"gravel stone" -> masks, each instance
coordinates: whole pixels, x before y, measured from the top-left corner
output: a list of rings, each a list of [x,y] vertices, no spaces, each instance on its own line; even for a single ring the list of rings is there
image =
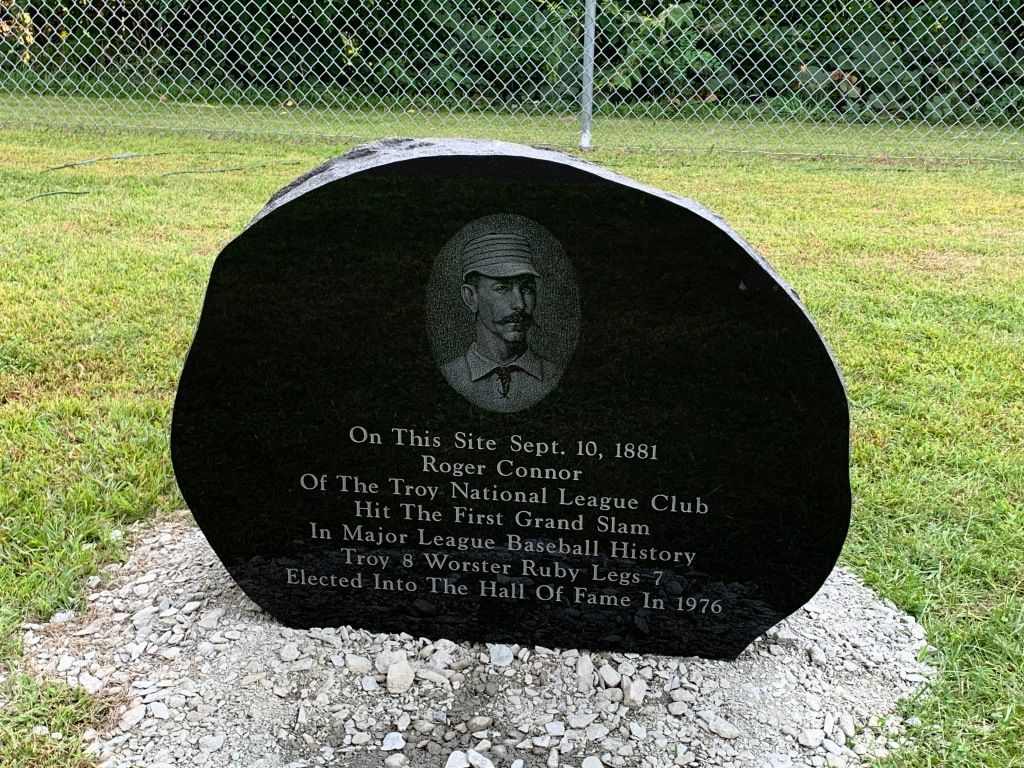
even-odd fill
[[[406,692],[413,684],[415,676],[415,672],[406,659],[404,658],[392,664],[388,669],[386,682],[387,690],[391,693],[400,694]]]
[[[842,753],[843,749],[834,741],[828,738],[825,738],[822,743],[822,745],[826,751],[832,754],[838,755]]]
[[[367,675],[372,669],[372,663],[368,657],[351,654],[344,654],[344,660],[345,666],[351,671],[360,675]]]
[[[121,717],[119,725],[122,730],[128,730],[140,722],[146,716],[146,705],[138,705],[130,709]]]
[[[570,728],[577,729],[585,728],[597,718],[597,714],[587,714],[585,715],[573,715],[568,718],[568,723]]]
[[[806,729],[799,734],[798,739],[799,744],[810,749],[815,749],[821,746],[825,738],[824,731],[820,729]]]
[[[854,718],[848,713],[840,713],[838,720],[838,724],[840,729],[846,737],[853,738],[856,734],[856,728]]]
[[[734,725],[725,719],[711,711],[701,711],[697,715],[707,723],[709,730],[725,739],[732,740],[738,738],[741,734],[740,730]]]
[[[603,664],[598,671],[599,676],[604,685],[609,688],[617,687],[621,681],[621,674],[609,664]]]
[[[280,650],[280,656],[283,661],[290,662],[295,661],[300,658],[300,651],[295,643],[288,643]]]
[[[227,736],[223,734],[204,736],[200,738],[199,743],[201,750],[205,752],[214,752],[220,749],[224,744]]]
[[[637,708],[641,706],[647,691],[647,685],[645,681],[641,679],[634,679],[630,681],[629,685],[623,692],[623,696],[622,701],[623,705],[629,708]]]
[[[395,650],[386,650],[379,652],[374,660],[374,669],[380,674],[386,674],[391,665],[399,661],[407,660],[406,653],[402,650]]]
[[[389,732],[383,740],[382,751],[391,751],[400,750],[404,748],[407,743],[400,732]]]
[[[509,646],[499,644],[497,645],[492,645],[490,649],[490,662],[493,666],[500,667],[506,667],[510,665],[514,658],[514,654]]]
[[[95,695],[97,693],[103,688],[104,684],[103,680],[95,677],[86,672],[82,672],[79,676],[78,682],[81,687],[86,690],[87,693]]]
[[[796,646],[800,641],[800,637],[790,629],[786,627],[781,627],[774,636],[774,639],[778,644],[788,646]]]
[[[209,629],[215,629],[225,612],[224,608],[216,608],[205,612],[197,624],[202,628]]]
[[[593,674],[594,672],[593,661],[590,654],[581,654],[577,661],[577,690],[581,693],[590,693],[594,688]]]

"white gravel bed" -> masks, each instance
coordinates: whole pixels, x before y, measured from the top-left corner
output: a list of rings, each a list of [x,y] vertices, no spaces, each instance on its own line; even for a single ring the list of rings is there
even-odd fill
[[[129,561],[92,580],[85,615],[57,614],[46,624],[24,624],[25,666],[31,673],[111,698],[118,721],[107,733],[88,732],[89,749],[105,768],[191,766],[269,768],[317,766],[467,768],[727,766],[761,768],[860,766],[864,755],[885,755],[905,739],[896,703],[922,688],[934,671],[917,660],[925,644],[924,628],[839,568],[806,607],[754,643],[733,663],[651,655],[467,643],[376,633],[345,627],[300,631],[283,628],[241,594],[186,512],[171,520],[140,527]]]

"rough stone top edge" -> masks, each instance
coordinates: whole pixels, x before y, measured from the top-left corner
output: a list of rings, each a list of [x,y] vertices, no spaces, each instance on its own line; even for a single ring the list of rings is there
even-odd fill
[[[728,229],[726,222],[718,215],[695,201],[645,185],[581,158],[550,148],[483,139],[391,137],[359,145],[341,155],[326,161],[275,193],[264,207],[253,219],[254,223],[281,205],[325,184],[377,167],[408,160],[449,156],[478,157],[482,156],[527,158],[566,165],[608,180],[652,194],[680,205],[705,218],[709,218]]]
[[[744,250],[794,301],[817,332],[839,376],[844,392],[846,385],[837,361],[796,291],[759,252],[732,228],[723,217],[694,200],[647,185],[596,164],[561,151],[548,148],[487,139],[389,137],[357,146],[345,153],[322,163],[276,192],[246,228],[251,226],[281,206],[321,186],[370,169],[403,161],[434,157],[511,157],[541,160],[571,167],[605,180],[649,194],[683,208],[717,226]]]

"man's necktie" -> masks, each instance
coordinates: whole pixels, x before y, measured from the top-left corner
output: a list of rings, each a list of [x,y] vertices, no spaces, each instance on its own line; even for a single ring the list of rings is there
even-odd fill
[[[495,369],[498,376],[501,388],[501,397],[507,399],[509,393],[511,382],[511,373],[517,366],[508,366],[506,367],[499,367]]]

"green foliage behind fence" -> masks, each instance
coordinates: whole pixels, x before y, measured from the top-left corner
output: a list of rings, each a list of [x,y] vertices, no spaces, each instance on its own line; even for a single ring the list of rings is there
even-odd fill
[[[274,94],[315,90],[336,101],[423,100],[455,106],[571,106],[579,99],[583,0],[420,0],[259,0],[255,2],[176,0],[49,0],[42,2],[0,1],[0,62],[9,85],[48,93],[72,83],[100,83],[132,96],[151,97]],[[989,125],[1020,121],[1024,115],[1024,11],[1020,0],[959,0],[895,3],[888,0],[703,0],[673,4],[644,0],[599,3],[595,89],[604,103],[659,114],[698,110],[725,113],[761,105],[765,115]]]

